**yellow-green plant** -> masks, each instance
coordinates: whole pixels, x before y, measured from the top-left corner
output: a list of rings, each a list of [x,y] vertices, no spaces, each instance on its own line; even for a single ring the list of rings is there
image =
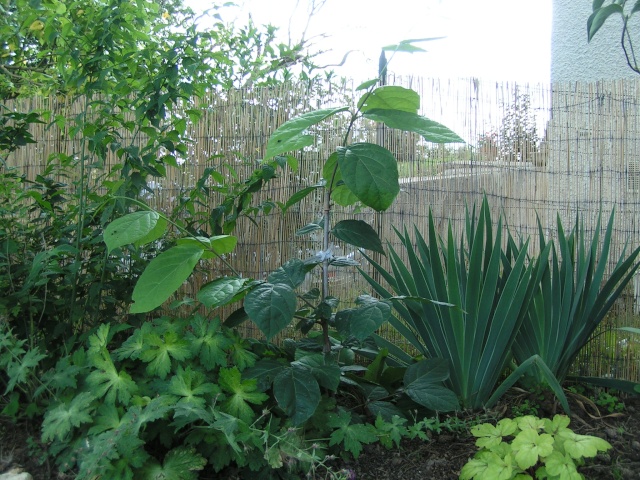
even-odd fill
[[[600,452],[606,451],[612,447],[608,442],[598,437],[577,434],[568,428],[570,421],[568,417],[563,415],[556,415],[552,420],[529,416],[520,417],[515,419],[502,419],[495,425],[486,423],[472,427],[471,432],[477,438],[476,445],[481,448],[476,454],[461,470],[460,480],[492,480],[525,479],[576,480],[585,478],[577,470],[586,458],[594,457]]]

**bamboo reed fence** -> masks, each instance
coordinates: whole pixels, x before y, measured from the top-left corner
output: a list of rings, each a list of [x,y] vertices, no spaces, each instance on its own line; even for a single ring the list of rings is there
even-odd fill
[[[351,140],[381,143],[395,154],[403,173],[402,190],[393,206],[385,213],[335,207],[334,221],[354,217],[369,221],[389,245],[400,248],[393,228],[416,227],[424,231],[430,208],[443,234],[449,221],[457,234],[463,231],[465,206],[480,202],[484,194],[488,197],[495,216],[503,213],[511,231],[531,238],[531,253],[535,255],[538,217],[547,236],[555,236],[558,216],[568,231],[580,213],[588,233],[593,231],[598,211],[606,218],[614,207],[616,214],[611,259],[617,258],[625,245],[633,249],[640,241],[640,82],[627,80],[584,84],[529,85],[481,82],[477,80],[448,80],[396,77],[389,82],[415,89],[422,98],[421,113],[452,128],[469,142],[465,145],[429,145],[413,134],[400,133],[363,120],[356,124]],[[153,179],[147,203],[162,211],[169,212],[183,193],[193,186],[206,167],[214,167],[226,177],[234,170],[241,179],[253,170],[264,153],[269,136],[283,122],[305,111],[356,102],[358,96],[351,84],[316,84],[289,84],[268,88],[211,93],[188,107],[204,113],[199,123],[189,125],[191,141],[188,155],[180,159],[180,167],[168,169],[166,178]],[[238,248],[227,260],[245,276],[262,279],[288,259],[310,257],[321,249],[320,235],[296,236],[297,229],[322,217],[321,196],[311,195],[282,215],[278,212],[256,218],[254,223],[242,220],[237,226]],[[635,281],[598,332],[598,337],[585,348],[578,374],[605,375],[640,381],[640,339],[616,330],[617,326],[639,326],[640,281]],[[299,169],[287,168],[254,199],[285,202],[295,192],[320,180],[323,160],[343,142],[347,123],[332,119],[316,127],[317,144],[293,155],[298,159]],[[47,159],[61,153],[71,156],[79,155],[80,144],[66,131],[62,131],[54,124],[31,126],[38,143],[19,149],[9,157],[9,161],[31,179],[44,170]],[[497,132],[519,99],[527,97],[529,114],[540,137],[506,153],[503,145],[480,142],[489,132]],[[68,119],[79,114],[84,107],[81,100],[30,98],[6,105],[18,111],[47,110]],[[340,268],[330,273],[332,294],[347,300],[370,290],[354,268]],[[227,272],[219,265],[212,266],[210,275],[204,273],[186,288],[187,294],[196,292],[200,284]],[[359,252],[346,245],[334,244],[334,255],[351,255],[368,268]],[[112,155],[106,163],[90,170],[96,177],[118,162]],[[144,143],[144,138],[132,139],[122,132],[121,143]],[[310,274],[306,286],[317,286],[320,278]],[[211,197],[209,208],[221,199]],[[385,333],[394,340],[394,331]]]

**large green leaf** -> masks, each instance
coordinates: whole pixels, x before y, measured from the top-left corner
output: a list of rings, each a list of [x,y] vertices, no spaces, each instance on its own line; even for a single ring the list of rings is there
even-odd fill
[[[435,143],[466,143],[463,139],[454,132],[445,126],[426,117],[419,115],[414,112],[408,112],[399,110],[381,109],[370,109],[363,115],[367,118],[378,122],[382,122],[386,125],[391,128],[414,132],[419,134],[427,141]]]
[[[234,250],[237,244],[237,237],[229,235],[216,235],[218,236],[206,237],[199,236],[197,237],[187,237],[178,239],[177,244],[180,245],[190,245],[201,248],[206,249],[203,254],[202,258],[205,259],[212,258],[230,253]]]
[[[427,50],[425,50],[412,44],[414,43],[423,42],[438,40],[442,39],[447,37],[428,37],[430,38],[410,39],[404,40],[396,44],[388,45],[381,48],[385,51],[412,53],[419,52],[423,52]]]
[[[137,473],[140,480],[161,480],[165,479],[188,480],[197,480],[198,476],[196,472],[202,470],[207,463],[206,459],[196,452],[194,447],[179,446],[168,452],[164,459],[163,466],[153,459],[148,461]]]
[[[193,245],[178,245],[162,253],[152,260],[139,278],[132,295],[133,303],[130,308],[130,313],[142,313],[150,311],[164,303],[173,293],[177,291],[184,282],[191,274],[195,266],[203,254],[203,249]]]
[[[342,173],[338,165],[338,152],[334,152],[327,160],[324,164],[322,174],[327,186],[331,191],[331,199],[337,204],[343,206],[350,206],[355,204],[359,201],[357,196],[345,185],[342,177]]]
[[[457,397],[453,391],[440,384],[427,381],[422,378],[405,387],[405,393],[415,402],[433,411],[442,412],[454,411],[459,409],[459,403]]]
[[[314,377],[321,386],[333,391],[337,391],[340,382],[341,374],[340,366],[329,358],[323,354],[310,354],[302,357],[291,363],[292,366],[297,367],[306,368]]]
[[[588,19],[587,24],[588,42],[592,39],[605,22],[609,16],[617,13],[624,16],[624,11],[622,6],[616,3],[613,3],[606,6],[593,11],[593,12]]]
[[[273,284],[285,284],[294,289],[303,283],[308,272],[313,269],[314,265],[309,265],[298,259],[293,259],[288,261],[270,274],[267,280]]]
[[[296,150],[313,144],[315,136],[303,133],[310,127],[337,113],[348,110],[348,107],[338,107],[340,108],[324,109],[309,112],[301,115],[284,123],[273,133],[268,142],[264,160],[289,151]]]
[[[351,192],[353,192],[362,203],[378,211],[384,211],[390,206],[400,190],[397,163],[391,152],[378,145],[367,143],[358,143],[345,147],[339,147],[338,152],[338,163],[345,183]]]
[[[434,383],[443,381],[449,378],[449,366],[447,360],[439,358],[431,358],[429,359],[425,359],[413,364],[409,365],[406,370],[404,376],[404,381],[406,385],[410,384],[415,381],[421,378]]]
[[[382,243],[376,231],[368,224],[361,220],[344,220],[337,223],[334,227],[331,232],[335,237],[351,245],[384,254]]]
[[[283,214],[292,206],[299,202],[306,197],[312,193],[314,193],[317,189],[322,188],[323,185],[312,185],[314,186],[307,187],[298,191],[291,195],[285,204],[278,203],[281,209]]]
[[[316,409],[320,401],[321,397],[320,389],[317,381],[309,372],[306,368],[296,367],[290,367],[280,372],[275,378],[273,388],[275,397],[278,404],[286,413],[294,426],[302,424],[312,416]]]
[[[156,229],[161,215],[154,211],[140,211],[128,214],[113,221],[106,227],[103,236],[104,241],[107,246],[109,252],[124,245],[133,244],[143,239],[150,242],[160,237],[164,232],[164,227],[159,233]],[[152,232],[156,234],[155,238],[149,237]]]
[[[426,359],[414,364],[410,365],[405,372],[404,379],[405,393],[415,402],[432,410],[444,412],[459,409],[459,402],[454,392],[444,387],[441,382],[445,380],[449,377],[449,369],[447,360],[434,358],[436,359]]]
[[[398,86],[383,86],[377,88],[372,92],[363,96],[358,103],[358,107],[362,113],[375,109],[396,110],[412,113],[416,113],[420,107],[420,97],[418,93],[410,89]]]
[[[391,308],[387,303],[378,301],[372,301],[359,308],[347,309],[339,311],[336,315],[335,320],[337,330],[343,335],[347,336],[351,335],[361,342],[376,331],[391,315]]]
[[[245,299],[245,303],[244,308],[249,317],[269,340],[292,322],[296,307],[296,296],[291,287],[285,284],[277,284],[263,283],[250,292]]]
[[[250,379],[256,379],[258,388],[259,390],[264,392],[271,388],[271,386],[277,375],[286,368],[283,362],[269,358],[263,358],[258,360],[255,365],[244,370],[242,373],[243,378]]]
[[[343,183],[334,188],[332,191],[331,199],[337,204],[344,207],[348,207],[357,204],[359,201],[358,197]]]
[[[223,306],[234,301],[235,297],[244,290],[245,286],[249,280],[244,278],[234,277],[221,277],[204,285],[197,294],[197,299],[208,308],[211,308]]]

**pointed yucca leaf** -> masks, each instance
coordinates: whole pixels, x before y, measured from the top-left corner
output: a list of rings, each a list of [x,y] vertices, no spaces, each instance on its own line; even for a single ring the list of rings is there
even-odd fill
[[[429,211],[428,238],[430,248],[428,252],[429,258],[429,264],[433,270],[433,274],[435,282],[436,292],[437,298],[448,298],[445,277],[439,250],[438,247],[440,239],[436,233],[435,224],[431,210]],[[420,244],[426,244],[424,241]]]
[[[451,363],[450,383],[456,392],[460,392],[467,376],[461,366],[461,359],[458,353],[450,309],[441,309],[434,306],[424,305],[421,320],[427,327],[428,334],[422,338],[428,346],[432,357],[448,358]],[[414,269],[421,268],[425,273],[425,278],[428,285],[428,293],[432,299],[446,299],[447,303],[452,303],[448,295],[446,275],[443,265],[446,257],[441,257],[439,248],[447,253],[441,238],[436,233],[432,212],[430,210],[429,223],[429,245],[416,228],[415,232],[420,260]],[[412,259],[412,244],[405,244],[410,259]],[[462,306],[458,304],[457,308],[463,311]],[[419,263],[425,266],[419,268]]]
[[[471,257],[469,270],[480,269],[487,257],[488,264],[485,271],[478,275],[477,287],[481,292],[480,304],[476,310],[474,316],[469,316],[467,322],[469,326],[466,333],[470,340],[470,345],[467,363],[462,367],[468,369],[471,383],[480,375],[484,375],[489,369],[496,370],[496,364],[482,364],[482,356],[485,350],[483,346],[488,336],[503,322],[508,320],[496,316],[494,312],[497,287],[500,280],[500,266],[501,252],[500,243],[501,222],[499,222],[495,245],[486,243],[490,237],[485,230],[485,240],[477,237],[474,241],[473,249],[479,252],[476,258]],[[477,230],[482,233],[481,228],[491,230],[491,222],[490,217],[479,220]],[[470,288],[476,288],[475,282]],[[490,342],[486,348],[492,348]]]
[[[639,335],[640,335],[640,328],[628,327],[620,327],[615,329],[624,332],[631,333],[635,333]]]
[[[640,391],[638,388],[640,384],[635,382],[610,378],[576,376],[568,376],[567,379],[575,382],[584,383],[604,388],[610,388],[624,392],[629,394],[638,395]]]
[[[640,248],[626,258],[623,252],[610,275],[605,279],[605,273],[608,262],[614,215],[612,210],[603,238],[600,242],[601,220],[599,215],[591,240],[587,240],[583,224],[577,215],[574,227],[569,235],[565,235],[561,220],[558,215],[558,250],[550,241],[551,269],[542,276],[535,300],[521,330],[514,353],[517,360],[521,362],[532,354],[539,353],[549,368],[561,382],[565,378],[578,353],[588,340],[637,270],[638,266],[636,262]],[[536,335],[535,342],[526,339],[525,335]],[[539,234],[543,232],[539,224]]]
[[[390,356],[394,357],[401,361],[404,365],[411,363],[413,360],[412,356],[407,353],[402,349],[392,342],[374,333],[372,336],[379,348],[388,350]],[[420,343],[416,341],[416,345],[412,343],[412,345],[420,347]]]
[[[598,215],[596,226],[591,244],[589,264],[578,264],[577,268],[583,272],[583,276],[577,275],[577,282],[578,286],[585,285],[585,292],[584,309],[588,311],[592,309],[598,296],[608,259],[614,216],[614,212],[612,211],[602,244],[600,259],[596,261],[601,225],[601,214]],[[581,251],[585,249],[584,229],[581,228],[580,240],[578,243],[578,250]],[[577,289],[576,293],[576,297],[580,298],[582,293],[581,289]],[[591,270],[595,268],[595,272]]]
[[[457,273],[457,250],[455,246],[451,224],[449,224],[448,233],[447,257],[446,261],[447,287],[447,301],[455,305],[459,305],[463,308],[467,307],[463,304]],[[463,362],[465,346],[465,339],[464,318],[461,312],[450,310],[451,327],[452,329],[449,340],[454,350],[454,357],[455,361]]]
[[[424,304],[404,303],[416,313],[415,320],[412,324],[415,330],[425,344],[432,357],[439,357],[443,356],[441,349],[444,343],[442,338],[437,338],[437,334],[425,320],[424,318],[438,318],[438,307],[431,302],[430,304]],[[405,274],[413,280],[415,287],[412,294],[430,300],[434,300],[433,284],[427,276],[429,268],[420,262],[412,246],[413,245],[406,229],[402,242],[406,249],[411,269],[411,273]],[[396,256],[397,269],[402,268],[406,270],[402,261]]]
[[[567,399],[561,386],[555,376],[539,355],[533,355],[516,368],[500,385],[486,402],[486,408],[490,408],[495,405],[505,392],[510,388],[526,373],[536,368],[555,394],[567,415],[571,414]]]
[[[493,320],[486,339],[485,347],[479,360],[477,373],[474,379],[474,392],[478,392],[474,400],[474,408],[480,408],[482,400],[490,394],[507,362],[511,345],[517,333],[517,327],[526,313],[524,304],[531,273],[531,266],[525,267],[526,249],[523,249],[516,261],[514,267],[510,273],[500,296],[493,315]]]
[[[401,321],[394,316],[389,317],[389,322],[402,336],[405,339],[412,345],[423,353],[425,353],[421,343],[414,334],[408,325],[413,325],[413,319],[409,310],[405,305],[398,301],[394,301],[394,308],[397,310],[404,322]],[[385,289],[377,282],[365,272],[359,269],[361,274],[382,298],[388,298],[392,297],[392,293]],[[371,260],[369,260],[375,268],[381,267]],[[388,273],[383,270],[379,270],[381,274]]]
[[[460,307],[448,302],[438,301],[421,297],[413,296],[406,296],[392,296],[387,300],[396,300],[417,302],[424,303],[428,303],[440,306],[443,306],[455,308],[460,308]],[[461,311],[465,314],[467,312]]]

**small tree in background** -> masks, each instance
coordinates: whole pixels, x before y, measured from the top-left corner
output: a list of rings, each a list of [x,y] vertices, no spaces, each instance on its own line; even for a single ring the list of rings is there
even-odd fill
[[[535,114],[532,111],[530,97],[528,94],[522,94],[516,93],[512,104],[507,107],[503,120],[498,132],[498,140],[499,154],[502,159],[510,161],[525,161],[534,153],[539,152],[540,138],[537,131]]]

